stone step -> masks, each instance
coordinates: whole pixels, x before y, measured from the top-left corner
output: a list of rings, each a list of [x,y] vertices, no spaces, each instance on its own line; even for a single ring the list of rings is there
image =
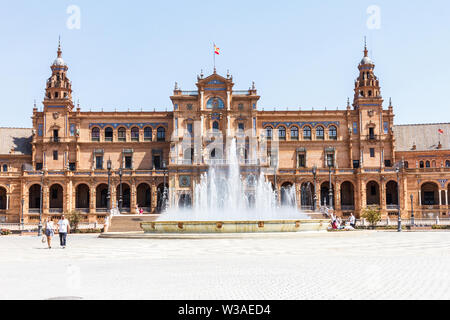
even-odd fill
[[[111,224],[107,232],[125,232],[142,231],[141,226],[140,228],[140,223],[143,222],[155,221],[159,215],[141,215],[139,216],[132,215],[128,216],[116,216],[112,217]]]

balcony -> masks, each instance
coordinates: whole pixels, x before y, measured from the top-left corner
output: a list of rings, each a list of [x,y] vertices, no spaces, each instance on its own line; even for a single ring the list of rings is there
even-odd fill
[[[59,143],[61,141],[59,137],[52,137],[51,140],[51,142]]]
[[[386,207],[387,210],[397,210],[399,209],[397,204],[387,204]]]
[[[378,135],[367,135],[366,138],[367,141],[376,141],[380,140],[380,136]]]

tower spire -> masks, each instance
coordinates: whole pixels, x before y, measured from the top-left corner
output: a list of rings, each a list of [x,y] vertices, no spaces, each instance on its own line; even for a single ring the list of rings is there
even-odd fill
[[[59,36],[58,44],[58,48],[57,52],[58,58],[61,58],[62,53],[61,48],[61,36]]]
[[[364,38],[364,57],[368,57],[367,42],[366,35]]]

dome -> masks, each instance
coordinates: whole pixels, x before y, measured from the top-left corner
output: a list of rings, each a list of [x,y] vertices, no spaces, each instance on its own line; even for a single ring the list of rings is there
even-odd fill
[[[64,61],[61,57],[57,57],[53,63],[53,65],[58,66],[66,66],[65,62]]]
[[[364,65],[369,64],[373,64],[373,62],[369,57],[365,56],[361,61],[361,64]]]

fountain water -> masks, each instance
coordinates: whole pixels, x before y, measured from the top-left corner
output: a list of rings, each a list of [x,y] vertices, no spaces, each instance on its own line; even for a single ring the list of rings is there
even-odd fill
[[[212,233],[216,232],[223,233],[231,232],[235,233],[246,232],[294,232],[306,230],[322,230],[324,225],[326,226],[325,220],[313,220],[306,214],[299,211],[297,205],[295,185],[282,188],[281,202],[279,201],[277,192],[273,190],[271,182],[267,180],[263,172],[258,175],[249,175],[245,180],[241,174],[241,168],[237,153],[236,140],[233,139],[228,150],[226,161],[211,165],[208,171],[201,176],[200,181],[194,188],[194,201],[191,207],[180,207],[178,201],[173,201],[173,203],[156,221],[142,224],[143,229],[147,232],[155,233],[162,232]],[[299,228],[303,224],[309,224],[307,228]]]
[[[272,188],[272,184],[266,178],[262,172],[258,175],[250,175],[245,179],[241,176],[239,160],[236,150],[236,140],[233,139],[227,155],[226,165],[212,165],[208,171],[202,175],[200,181],[194,188],[194,202],[192,208],[180,208],[176,200],[174,205],[161,215],[158,221],[245,221],[260,221],[294,219],[308,219],[308,216],[298,211],[294,185],[287,188],[282,188],[282,200],[279,204],[277,194]]]

